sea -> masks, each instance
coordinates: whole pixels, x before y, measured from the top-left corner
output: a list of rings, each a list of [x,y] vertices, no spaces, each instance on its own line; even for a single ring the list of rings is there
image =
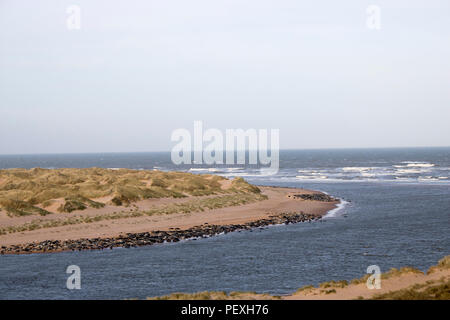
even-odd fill
[[[318,222],[272,226],[267,228],[231,233],[200,239],[135,248],[118,248],[110,250],[0,256],[0,299],[128,299],[160,296],[176,292],[225,291],[252,291],[284,296],[303,286],[333,280],[349,280],[364,276],[369,266],[377,265],[382,272],[409,265],[424,271],[450,252],[450,147],[440,148],[339,149],[319,150],[280,150],[280,170],[275,175],[265,176],[261,167],[246,165],[209,166],[203,165],[173,165],[169,152],[74,154],[17,155],[0,155],[0,168],[76,168],[93,167],[192,172],[196,174],[217,174],[231,178],[242,177],[251,183],[261,185],[305,188],[322,191],[341,199],[341,204]],[[80,267],[81,289],[67,289],[67,267],[73,265]]]

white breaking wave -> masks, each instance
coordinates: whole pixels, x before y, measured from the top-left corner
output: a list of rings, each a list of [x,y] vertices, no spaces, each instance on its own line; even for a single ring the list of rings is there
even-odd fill
[[[362,172],[361,175],[361,176],[366,177],[374,177],[378,175],[374,173],[372,173]]]
[[[436,166],[434,164],[426,163],[409,163],[408,162],[407,167],[432,167]]]
[[[397,169],[395,173],[400,174],[420,173],[419,174],[427,171],[429,170],[413,169]]]
[[[246,168],[235,167],[227,168],[223,168],[211,167],[209,168],[190,168],[188,171],[210,172],[230,172],[241,171],[245,169]]]
[[[234,167],[230,167],[232,168],[225,168],[223,169],[229,172],[232,172],[242,170],[244,170],[244,168]]]
[[[439,181],[439,179],[431,176],[426,176],[424,177],[419,177],[418,180],[421,181]]]
[[[341,211],[349,202],[346,201],[342,199],[340,199],[340,203],[336,205],[338,206],[337,207],[327,212],[327,214],[322,218],[326,218],[335,217],[337,213]]]
[[[359,172],[369,171],[377,168],[372,167],[343,167],[342,169],[343,171],[358,172]]]
[[[325,182],[329,183],[334,182],[371,182],[424,183],[433,183],[437,181],[441,183],[446,183],[450,182],[450,177],[448,174],[450,167],[443,167],[430,163],[422,161],[404,161],[397,164],[389,164],[385,166],[356,166],[320,168],[308,167],[300,169],[296,168],[297,174],[293,173],[289,178],[297,181],[312,182],[314,183]]]
[[[203,172],[207,171],[205,172],[219,172],[220,170],[216,168],[190,168],[189,171],[193,171]]]
[[[310,180],[323,179],[327,179],[328,177],[324,175],[319,175],[321,176],[316,175],[310,176],[299,175],[295,177],[298,179],[307,180],[312,179]]]
[[[393,180],[387,179],[383,181],[385,181],[401,183],[419,183],[420,181],[416,178],[406,177],[402,177],[396,176],[395,179],[391,179]]]
[[[426,162],[408,161],[402,161],[403,165],[393,165],[393,167],[401,168],[404,167],[434,167],[435,165],[436,164]]]

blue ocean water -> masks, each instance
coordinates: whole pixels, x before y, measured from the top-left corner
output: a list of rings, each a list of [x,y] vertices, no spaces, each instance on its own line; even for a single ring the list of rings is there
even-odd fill
[[[369,265],[378,265],[383,272],[391,268],[409,265],[425,270],[450,252],[450,148],[406,148],[398,149],[300,150],[280,151],[280,172],[274,176],[259,176],[259,168],[235,165],[216,168],[197,166],[173,166],[168,153],[152,153],[0,156],[0,168],[23,167],[27,168],[92,167],[174,170],[215,173],[227,176],[242,176],[254,184],[309,188],[324,191],[347,201],[345,206],[319,222],[278,226],[228,234],[205,239],[127,249],[120,248],[112,250],[0,256],[0,299],[108,299],[141,298],[177,292],[193,292],[211,290],[267,292],[273,294],[287,294],[302,286],[332,280],[351,279],[363,276]],[[81,269],[81,290],[67,290],[65,269],[70,265],[78,265]]]

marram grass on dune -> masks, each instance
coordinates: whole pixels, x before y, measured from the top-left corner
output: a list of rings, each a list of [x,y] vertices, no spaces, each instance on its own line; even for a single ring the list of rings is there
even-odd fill
[[[241,178],[237,178],[231,181],[225,178],[214,175],[198,175],[180,172],[166,172],[145,170],[89,168],[85,169],[47,169],[36,168],[32,169],[14,169],[0,170],[0,206],[11,216],[38,215],[44,216],[52,213],[51,206],[57,204],[57,212],[70,212],[90,208],[100,208],[106,205],[127,206],[136,201],[153,198],[181,198],[191,196],[201,196],[227,194],[259,194],[260,190],[256,187],[249,184]]]

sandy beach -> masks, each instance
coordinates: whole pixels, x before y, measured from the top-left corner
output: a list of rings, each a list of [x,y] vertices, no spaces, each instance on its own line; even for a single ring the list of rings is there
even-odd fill
[[[312,190],[271,187],[260,187],[262,195],[267,195],[267,199],[241,205],[195,212],[166,214],[125,218],[45,228],[20,232],[11,233],[0,236],[0,246],[9,246],[49,240],[57,240],[61,241],[91,238],[104,238],[115,237],[129,233],[136,233],[158,231],[183,230],[202,225],[230,225],[243,224],[287,213],[297,213],[301,212],[320,217],[337,206],[338,201],[331,201],[327,202],[314,200],[306,200],[292,197],[297,194],[322,194]],[[135,212],[167,206],[169,204],[182,204],[195,199],[212,198],[216,196],[201,196],[197,197],[148,199],[136,202],[130,207],[120,207],[109,205],[99,209],[89,208],[85,210],[74,211],[69,214],[53,214],[39,218],[40,223],[44,223],[78,217],[99,217],[120,211],[129,212]],[[0,228],[13,227],[32,223],[37,220],[35,216],[10,217],[4,212],[0,212]]]

